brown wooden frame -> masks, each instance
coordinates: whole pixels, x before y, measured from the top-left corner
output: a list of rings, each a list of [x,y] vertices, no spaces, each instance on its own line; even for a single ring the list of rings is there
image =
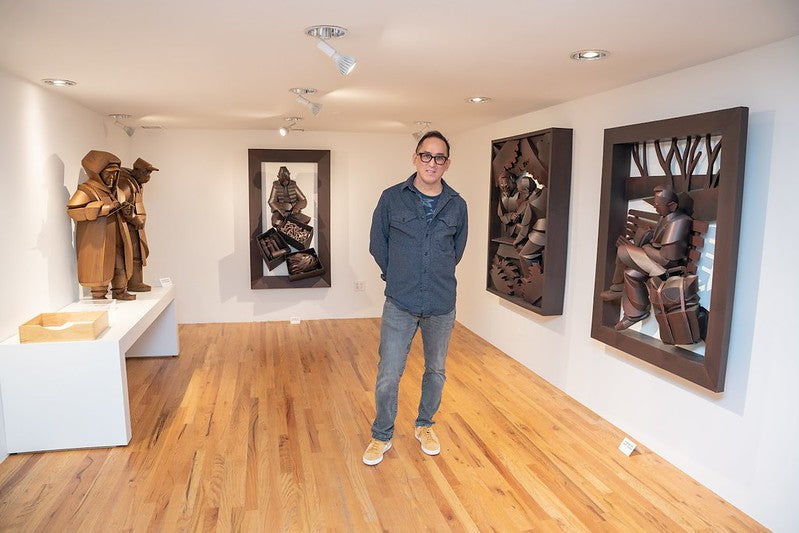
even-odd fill
[[[694,383],[716,392],[724,391],[726,363],[729,344],[736,274],[742,200],[748,116],[748,107],[729,109],[615,128],[605,129],[600,219],[591,336],[596,339]],[[624,231],[629,200],[652,195],[650,184],[645,190],[631,186],[630,169],[633,148],[638,142],[676,139],[705,134],[720,136],[723,144],[719,173],[715,246],[710,309],[704,357],[678,346],[666,345],[658,339],[630,330],[617,331],[612,327],[619,319],[619,302],[603,302],[599,294],[609,286],[613,275],[616,253],[616,239]]]
[[[251,289],[257,289],[331,287],[330,226],[330,150],[322,150],[252,149],[248,149],[249,206],[250,224],[250,255]],[[264,218],[262,211],[262,166],[263,162],[282,163],[317,163],[317,182],[316,186],[318,217],[313,228],[317,235],[317,243],[316,252],[326,271],[321,276],[291,281],[288,276],[264,276],[264,263],[253,238],[267,229],[262,226]]]
[[[549,149],[546,158],[549,164],[546,187],[548,187],[546,243],[543,253],[544,270],[543,294],[538,305],[531,304],[519,296],[504,294],[493,287],[491,276],[492,259],[500,246],[491,240],[501,234],[501,223],[496,213],[500,194],[496,184],[498,179],[492,166],[490,181],[488,235],[487,275],[486,290],[515,304],[539,314],[547,316],[562,314],[565,283],[568,236],[573,130],[564,128],[551,128],[490,141],[493,161],[494,149],[507,141],[541,137],[548,137]]]

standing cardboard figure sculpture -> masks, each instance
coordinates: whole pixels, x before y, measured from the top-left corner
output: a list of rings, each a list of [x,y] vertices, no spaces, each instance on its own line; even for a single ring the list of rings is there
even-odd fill
[[[145,233],[146,213],[143,201],[143,185],[149,181],[153,171],[160,170],[139,157],[134,163],[132,169],[121,168],[118,186],[120,198],[134,206],[133,215],[130,219],[126,219],[128,226],[132,250],[132,271],[127,286],[128,290],[134,292],[145,292],[150,291],[151,287],[143,282],[143,267],[149,254],[149,249]]]
[[[281,225],[286,218],[289,217],[306,225],[312,218],[300,212],[307,206],[307,199],[297,185],[295,181],[290,179],[290,173],[286,166],[281,166],[278,172],[278,180],[274,181],[268,202],[272,212],[272,225],[276,227]]]
[[[617,260],[611,287],[600,295],[603,300],[610,301],[621,299],[624,316],[615,326],[616,331],[626,329],[649,316],[650,300],[646,284],[650,278],[666,277],[668,269],[684,264],[688,249],[688,239],[693,219],[679,208],[677,195],[673,190],[663,187],[656,187],[654,191],[654,207],[660,217],[654,229],[635,236],[633,243],[622,235],[617,239]]]
[[[76,239],[78,278],[80,285],[91,288],[92,296],[97,299],[104,299],[110,282],[114,299],[133,300],[135,296],[128,293],[126,287],[132,267],[132,248],[126,220],[133,218],[133,205],[127,202],[120,202],[117,196],[117,184],[120,168],[120,159],[111,153],[93,150],[82,159],[82,165],[89,177],[87,181],[78,185],[78,189],[67,204],[67,213],[76,223]]]

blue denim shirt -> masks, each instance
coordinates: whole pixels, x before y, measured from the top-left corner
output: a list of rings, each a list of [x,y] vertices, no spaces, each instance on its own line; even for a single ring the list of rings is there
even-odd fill
[[[447,314],[454,309],[456,296],[455,268],[464,253],[468,230],[467,207],[462,197],[442,180],[443,188],[431,222],[427,222],[424,209],[413,185],[416,172],[404,182],[384,190],[373,214],[370,238],[370,250],[382,272],[382,278],[386,281],[385,296],[402,309],[415,315],[424,316]]]

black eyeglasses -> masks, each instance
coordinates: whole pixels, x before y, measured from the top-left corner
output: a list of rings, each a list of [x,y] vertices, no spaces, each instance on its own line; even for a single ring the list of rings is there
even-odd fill
[[[437,165],[443,165],[448,161],[448,156],[440,155],[434,155],[428,152],[422,152],[417,154],[423,163],[428,163],[433,159]]]

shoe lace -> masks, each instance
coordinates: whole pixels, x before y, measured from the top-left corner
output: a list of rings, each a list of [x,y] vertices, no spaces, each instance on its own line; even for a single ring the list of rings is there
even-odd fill
[[[385,449],[385,443],[380,441],[376,439],[371,439],[367,447],[367,453],[379,453]]]
[[[419,431],[419,435],[421,439],[430,440],[432,441],[435,437],[435,436],[431,427],[422,427]]]

